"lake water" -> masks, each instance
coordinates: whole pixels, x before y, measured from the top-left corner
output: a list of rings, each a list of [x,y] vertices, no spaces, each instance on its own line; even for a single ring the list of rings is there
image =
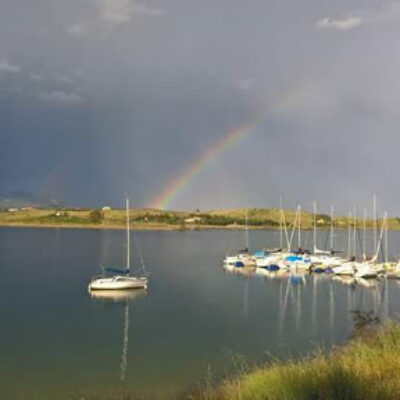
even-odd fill
[[[213,376],[221,377],[232,368],[241,356],[249,362],[261,362],[271,357],[303,356],[319,347],[328,348],[347,339],[353,328],[351,310],[373,311],[381,320],[396,318],[400,305],[400,287],[397,281],[371,281],[353,285],[321,275],[307,276],[295,285],[287,277],[232,274],[224,271],[221,262],[227,250],[243,247],[244,232],[235,231],[136,232],[139,247],[151,275],[148,293],[135,293],[134,297],[94,298],[87,292],[87,285],[92,275],[99,273],[101,266],[124,266],[125,232],[98,230],[0,228],[0,399],[90,399],[127,388],[145,399],[174,399],[211,372]],[[271,231],[252,231],[249,235],[253,249],[278,245],[279,233]],[[394,257],[400,243],[400,232],[390,232],[390,246]],[[339,246],[346,247],[346,231],[336,237]],[[319,236],[322,248],[327,234],[321,232]],[[132,251],[138,255],[132,239]]]

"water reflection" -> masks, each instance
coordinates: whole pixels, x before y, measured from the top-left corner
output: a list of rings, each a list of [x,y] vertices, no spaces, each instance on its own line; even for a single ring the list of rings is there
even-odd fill
[[[96,290],[88,291],[91,297],[95,299],[107,301],[111,301],[115,303],[121,303],[125,304],[128,301],[136,300],[144,297],[147,295],[147,291],[142,289],[138,289],[134,290]]]
[[[123,328],[123,333],[122,348],[120,366],[120,381],[124,383],[128,365],[129,330],[130,320],[130,309],[129,311],[130,304],[133,300],[137,300],[146,296],[147,292],[144,290],[98,290],[90,291],[89,289],[89,293],[93,299],[119,304],[124,307]]]
[[[124,231],[120,231],[4,228],[0,232],[1,275],[0,284],[0,311],[5,323],[0,330],[0,353],[3,361],[0,365],[0,398],[17,400],[38,399],[124,398],[116,393],[134,391],[135,398],[177,399],[176,393],[203,377],[209,365],[217,376],[224,375],[229,362],[225,355],[227,350],[234,354],[240,354],[251,363],[264,361],[266,353],[283,359],[305,356],[317,348],[328,349],[330,345],[345,342],[354,324],[351,310],[374,311],[382,319],[398,317],[396,313],[400,308],[400,283],[395,280],[369,281],[335,278],[331,276],[293,275],[286,271],[268,272],[251,268],[223,271],[218,260],[229,246],[239,247],[243,240],[243,232],[227,231],[168,232],[140,232],[141,247],[152,272],[151,296],[140,301],[145,292],[97,292],[89,295],[86,290],[88,280],[105,266],[123,264]],[[278,232],[252,231],[252,244],[261,249],[265,243],[279,244]],[[400,243],[400,232],[390,232],[393,246]],[[347,234],[338,232],[338,242],[346,243]],[[79,392],[83,395],[72,397],[68,394]]]
[[[299,335],[303,334],[307,329],[314,338],[321,337],[324,333],[332,345],[337,340],[335,336],[336,326],[341,320],[346,322],[349,334],[354,326],[354,312],[369,312],[381,322],[389,320],[389,291],[388,280],[384,278],[376,279],[366,279],[326,274],[294,273],[289,271],[281,270],[272,272],[262,268],[232,268],[224,269],[231,275],[241,275],[246,277],[245,293],[246,309],[248,306],[247,302],[249,283],[251,279],[264,279],[268,285],[265,289],[277,297],[276,301],[277,315],[277,335],[282,343],[285,333],[292,331]]]

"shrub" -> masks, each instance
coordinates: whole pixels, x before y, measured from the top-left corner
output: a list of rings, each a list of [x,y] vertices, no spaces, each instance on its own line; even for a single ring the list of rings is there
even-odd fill
[[[101,223],[104,219],[104,214],[101,210],[97,209],[93,210],[89,213],[89,220],[93,223]]]

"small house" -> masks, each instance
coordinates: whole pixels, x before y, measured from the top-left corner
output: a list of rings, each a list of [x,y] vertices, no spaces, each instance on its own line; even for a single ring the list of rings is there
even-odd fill
[[[188,218],[184,220],[184,222],[190,224],[197,223],[201,222],[201,218],[199,217],[190,217],[192,218]]]

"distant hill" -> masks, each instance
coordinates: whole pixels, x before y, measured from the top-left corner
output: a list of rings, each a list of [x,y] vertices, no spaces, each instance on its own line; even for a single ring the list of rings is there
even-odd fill
[[[48,196],[28,195],[20,193],[16,196],[14,192],[14,196],[0,197],[0,225],[25,226],[49,226],[111,228],[125,228],[125,210],[106,207],[100,210],[85,208],[68,207]],[[139,209],[130,209],[131,227],[138,229],[168,230],[201,229],[245,229],[246,225],[252,229],[279,229],[281,221],[281,211],[273,208],[235,209],[225,209],[197,212],[150,209]],[[347,217],[338,216],[333,219],[333,227],[340,229],[347,229],[354,226],[354,220]],[[289,234],[293,228],[297,226],[295,210],[284,209],[283,214]],[[304,210],[301,214],[301,229],[313,229],[314,215]],[[318,214],[315,217],[318,229],[329,229],[332,221],[328,215]],[[400,218],[393,217],[388,219],[388,229],[400,229]],[[364,225],[363,219],[356,219],[356,227],[361,230]],[[367,229],[372,229],[375,225],[370,218],[365,224]],[[94,218],[93,211],[96,211],[100,218]],[[379,229],[382,224],[382,220],[378,220]],[[31,209],[21,209],[31,205]],[[11,211],[10,208],[17,208]]]
[[[6,193],[0,193],[0,209],[9,208],[33,207],[42,208],[61,208],[66,206],[65,203],[56,199],[52,196],[48,194],[40,193],[36,193],[20,190],[22,191],[14,191]]]

